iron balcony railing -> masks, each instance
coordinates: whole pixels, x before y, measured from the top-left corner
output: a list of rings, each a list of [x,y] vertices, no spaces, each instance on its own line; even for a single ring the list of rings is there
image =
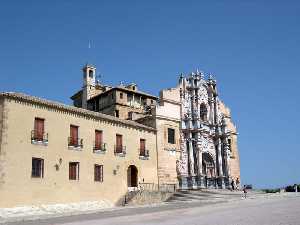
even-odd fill
[[[149,157],[149,150],[145,149],[139,149],[139,156],[144,157]]]
[[[32,130],[31,133],[31,141],[34,142],[40,142],[47,143],[48,141],[48,133],[42,132],[44,133],[40,133],[36,130]]]
[[[83,139],[71,137],[68,137],[68,146],[70,147],[83,148]]]
[[[121,145],[123,146],[115,145],[114,148],[114,153],[117,154],[121,154],[125,155],[126,153],[126,146]]]
[[[106,143],[95,143],[94,141],[94,145],[93,150],[95,152],[100,152],[98,151],[105,152],[106,150]]]

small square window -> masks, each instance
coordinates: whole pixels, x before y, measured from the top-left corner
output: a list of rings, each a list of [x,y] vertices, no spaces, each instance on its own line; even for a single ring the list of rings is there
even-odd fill
[[[115,117],[119,117],[119,110],[115,110]]]
[[[97,182],[103,182],[103,165],[99,165],[95,164],[94,167],[94,181]]]
[[[69,162],[69,180],[79,180],[79,162]]]
[[[32,169],[31,176],[35,178],[43,178],[44,174],[44,160],[40,158],[32,158]]]

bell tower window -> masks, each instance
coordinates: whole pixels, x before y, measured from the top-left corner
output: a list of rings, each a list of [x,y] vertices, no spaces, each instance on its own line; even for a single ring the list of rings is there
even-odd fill
[[[92,78],[93,78],[94,72],[93,74],[93,70],[89,70],[88,74],[89,72],[89,77]]]

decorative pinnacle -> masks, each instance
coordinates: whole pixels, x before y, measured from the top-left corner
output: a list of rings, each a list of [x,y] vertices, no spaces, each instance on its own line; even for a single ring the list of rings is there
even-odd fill
[[[180,73],[180,79],[183,79],[183,73]]]

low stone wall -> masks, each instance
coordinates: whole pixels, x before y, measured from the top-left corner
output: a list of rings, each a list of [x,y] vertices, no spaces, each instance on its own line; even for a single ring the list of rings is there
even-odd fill
[[[144,205],[155,204],[163,202],[170,198],[174,193],[162,192],[154,192],[146,191],[143,191],[139,192],[129,201],[127,205],[131,206],[140,205]]]

